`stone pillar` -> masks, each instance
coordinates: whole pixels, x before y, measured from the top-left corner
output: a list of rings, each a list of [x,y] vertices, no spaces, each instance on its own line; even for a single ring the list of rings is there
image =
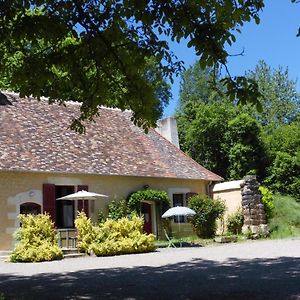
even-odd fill
[[[244,217],[244,224],[242,230],[243,233],[248,233],[249,231],[254,235],[268,235],[268,228],[265,211],[264,212],[264,207],[261,201],[261,194],[259,190],[259,184],[256,179],[256,176],[246,176],[241,184],[242,206],[243,213]]]

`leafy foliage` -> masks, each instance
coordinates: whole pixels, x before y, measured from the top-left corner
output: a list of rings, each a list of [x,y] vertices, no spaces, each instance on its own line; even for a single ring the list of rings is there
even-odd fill
[[[246,77],[254,80],[257,82],[261,96],[259,100],[263,107],[263,111],[259,113],[254,110],[249,108],[259,123],[265,126],[271,125],[278,126],[293,121],[299,113],[300,103],[300,95],[296,90],[296,81],[289,79],[288,68],[284,69],[280,67],[277,69],[272,69],[263,60],[258,62],[254,70],[247,72]]]
[[[290,196],[285,196],[278,194],[274,194],[274,206],[273,215],[269,222],[270,234],[271,238],[283,238],[293,236],[300,236],[300,203],[296,201],[296,199]]]
[[[232,233],[233,234],[239,234],[242,232],[242,228],[244,221],[244,217],[242,212],[240,208],[239,210],[229,216],[228,217],[226,224],[228,232]]]
[[[97,112],[97,105],[101,105],[132,109],[134,122],[144,128],[155,125],[155,120],[161,116],[163,106],[167,103],[169,96],[164,79],[172,79],[172,74],[178,74],[184,66],[171,51],[165,37],[178,42],[186,38],[189,47],[193,47],[200,59],[199,63],[202,68],[226,64],[229,55],[225,47],[235,42],[235,35],[245,23],[254,20],[259,23],[258,13],[264,6],[263,0],[240,1],[228,0],[224,6],[224,1],[205,1],[181,2],[169,0],[145,1],[109,1],[91,0],[77,1],[3,0],[0,5],[0,24],[1,30],[0,59],[1,82],[23,95],[50,96],[50,102],[57,101],[61,103],[69,98],[82,103],[81,116],[73,122],[72,127],[80,131],[80,123],[86,119],[90,120]],[[258,91],[255,83],[242,76],[223,80],[227,92],[243,101],[247,99],[256,103]],[[154,70],[148,63],[154,58]]]
[[[122,199],[118,201],[114,200],[108,205],[108,218],[112,219],[113,220],[117,220],[126,217],[131,213],[128,207],[127,202],[126,200]]]
[[[62,258],[62,250],[58,246],[56,233],[52,222],[49,215],[45,214],[40,214],[35,216],[33,215],[19,215],[19,218],[22,225],[17,231],[15,235],[18,242],[16,246],[12,252],[9,259],[13,262],[32,262],[49,261]]]
[[[289,194],[299,197],[299,176],[300,169],[299,165],[300,131],[300,97],[296,90],[295,82],[289,79],[288,70],[283,70],[280,66],[276,71],[267,66],[265,62],[260,61],[254,71],[249,71],[246,76],[257,81],[261,92],[265,97],[259,98],[264,110],[260,114],[249,105],[245,106],[236,105],[221,97],[210,84],[212,76],[211,69],[202,71],[196,64],[183,73],[181,83],[180,104],[177,115],[179,137],[181,149],[202,165],[227,179],[239,179],[247,175],[254,174],[271,189],[280,193]]]
[[[266,213],[267,220],[268,220],[272,217],[274,208],[274,201],[272,192],[267,188],[263,186],[260,186],[259,189],[260,193],[261,191],[262,196],[261,200],[264,206],[264,209]]]
[[[134,211],[138,213],[140,212],[140,203],[143,201],[154,201],[157,203],[161,203],[169,206],[170,204],[170,200],[167,193],[164,191],[155,190],[151,189],[145,189],[147,190],[138,191],[131,194],[128,199],[128,207],[130,211]]]
[[[180,89],[180,105],[179,110],[181,111],[185,110],[187,105],[191,107],[200,103],[206,104],[210,104],[216,101],[221,101],[225,99],[218,93],[217,87],[218,89],[222,88],[218,80],[219,79],[218,74],[211,68],[201,69],[200,64],[196,63],[191,66],[181,74]]]
[[[216,226],[216,219],[222,217],[225,211],[225,204],[221,200],[215,199],[215,200],[206,196],[201,195],[197,195],[189,198],[188,206],[196,212],[196,215],[192,216],[190,219],[195,231],[199,237],[209,238],[215,236]]]
[[[198,162],[214,172],[226,178],[237,179],[252,173],[262,176],[265,170],[266,155],[263,143],[260,136],[261,132],[261,128],[255,119],[245,113],[239,114],[239,108],[229,103],[221,103],[217,102],[208,104],[203,104],[201,100],[199,104],[195,105],[191,108],[187,104],[183,111],[177,115],[179,136],[180,140],[181,149],[186,152],[194,159]]]
[[[154,243],[155,237],[153,234],[148,235],[143,233],[143,219],[135,216],[130,220],[127,218],[123,218],[116,221],[108,219],[100,228],[100,233],[97,238],[96,242],[91,245],[91,250],[98,256],[114,255],[118,254],[133,253],[147,252],[152,251],[156,248]]]
[[[274,190],[281,193],[293,195],[299,199],[300,191],[300,151],[297,151],[295,156],[289,154],[285,152],[277,152],[276,157],[273,162],[269,170],[270,176],[266,179],[266,183]]]
[[[268,185],[272,190],[285,194],[289,194],[299,198],[300,188],[300,119],[297,119],[293,122],[270,128],[265,132],[264,139],[267,146],[271,162],[267,170],[267,177],[264,184]],[[298,114],[300,114],[300,109]]]
[[[107,219],[104,223],[100,223],[99,226],[92,226],[90,219],[86,218],[84,211],[78,215],[75,221],[75,224],[78,231],[78,238],[79,244],[78,244],[80,251],[88,253],[94,253],[98,256],[103,256],[120,254],[131,253],[135,253],[153,251],[155,248],[154,240],[155,238],[153,234],[147,235],[143,233],[143,219],[136,216],[134,216],[130,219],[126,218],[122,218],[117,220]]]
[[[263,174],[265,157],[264,152],[264,148],[260,138],[261,129],[256,120],[247,114],[243,113],[228,121],[228,130],[225,135],[225,147],[229,156],[229,164],[227,176],[232,179],[238,179],[251,174]]]
[[[228,129],[228,120],[230,120],[235,113],[232,105],[223,103],[207,104],[200,103],[196,105],[188,104],[184,107],[184,110],[177,115],[178,128],[180,144],[181,149],[187,153],[198,162],[214,172],[224,177],[226,176],[229,163],[228,158],[224,148],[225,139],[225,135]]]
[[[95,240],[98,234],[98,227],[94,226],[92,223],[90,218],[87,218],[84,212],[79,212],[75,220],[75,226],[77,230],[77,235],[78,241],[77,246],[80,252],[90,253],[90,246]]]

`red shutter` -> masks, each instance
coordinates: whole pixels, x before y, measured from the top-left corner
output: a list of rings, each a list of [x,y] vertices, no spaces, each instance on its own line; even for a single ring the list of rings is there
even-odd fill
[[[83,210],[88,218],[89,216],[89,201],[87,200],[79,200],[78,203],[78,211],[79,211]],[[78,185],[77,190],[78,191],[79,191],[83,190],[88,191],[88,186],[86,185]]]
[[[55,189],[55,185],[53,184],[43,184],[43,212],[45,212],[49,213],[50,216],[52,221],[55,223],[56,217],[56,208]]]

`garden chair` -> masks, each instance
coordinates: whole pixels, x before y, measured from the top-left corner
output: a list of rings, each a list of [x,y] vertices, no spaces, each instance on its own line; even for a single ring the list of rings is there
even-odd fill
[[[166,230],[165,229],[164,227],[163,231],[164,229],[164,233],[166,237],[166,238],[168,241],[169,242],[168,247],[172,247],[176,248],[175,244],[173,243],[168,234]]]

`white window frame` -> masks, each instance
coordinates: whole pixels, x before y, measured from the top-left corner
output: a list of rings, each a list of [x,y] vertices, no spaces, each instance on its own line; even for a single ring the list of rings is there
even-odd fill
[[[191,192],[191,189],[189,188],[169,188],[168,191],[168,195],[171,200],[172,207],[174,207],[173,199],[173,195],[176,194],[182,194],[184,195],[183,199],[183,203],[185,207],[186,205],[186,194]],[[186,217],[184,222],[186,223]]]

